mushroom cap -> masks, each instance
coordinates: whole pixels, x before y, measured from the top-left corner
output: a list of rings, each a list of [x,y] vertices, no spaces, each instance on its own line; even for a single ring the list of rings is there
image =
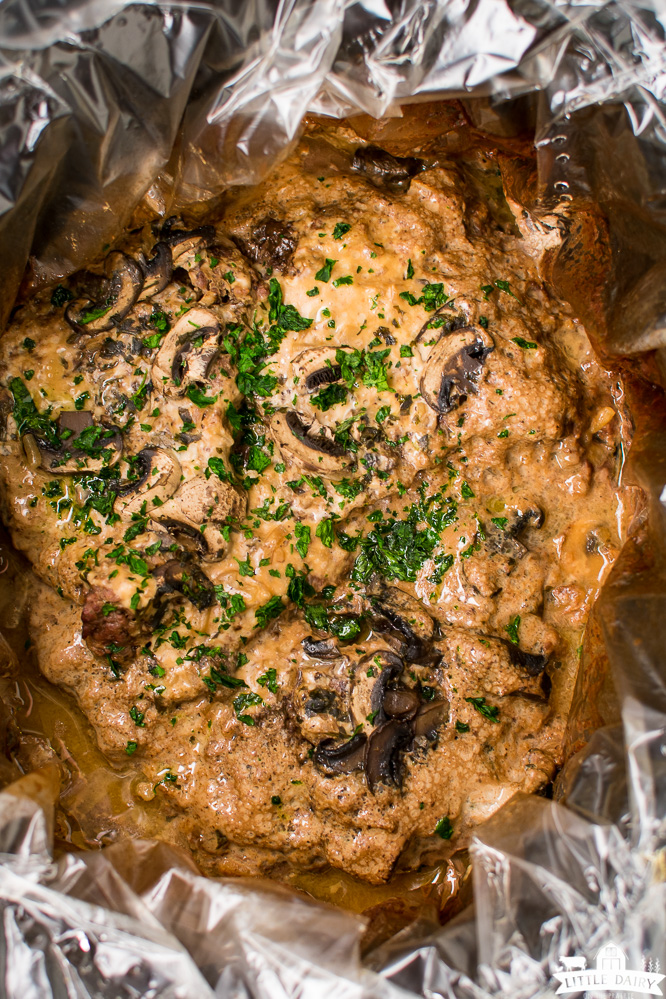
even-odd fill
[[[387,630],[393,635],[402,656],[409,661],[417,660],[424,654],[427,646],[434,639],[435,623],[423,606],[416,598],[397,587],[385,587],[375,596],[371,597],[370,604],[374,616],[373,625],[379,632]]]
[[[149,260],[143,253],[139,253],[138,262],[144,280],[140,298],[145,299],[162,291],[171,281],[173,266],[172,251],[165,241],[160,241],[152,247],[152,256]]]
[[[346,742],[337,743],[331,738],[324,739],[315,747],[313,755],[313,762],[320,769],[330,775],[347,774],[364,769],[367,737],[364,733],[358,733]]]
[[[413,177],[426,168],[423,160],[413,157],[400,157],[394,156],[381,148],[371,144],[357,149],[354,155],[351,170],[363,174],[375,186],[385,188],[393,193],[406,193],[409,189]]]
[[[123,439],[120,430],[116,427],[99,426],[100,433],[76,446],[82,434],[94,425],[92,413],[88,411],[64,411],[58,418],[58,435],[61,442],[59,447],[55,447],[32,434],[23,434],[24,449],[29,448],[33,453],[35,446],[39,449],[41,467],[50,474],[68,475],[73,474],[94,473],[113,466],[118,462],[123,452]]]
[[[127,479],[114,485],[115,490],[125,501],[122,509],[125,514],[137,513],[145,501],[151,511],[155,508],[154,500],[163,503],[174,493],[180,484],[182,472],[180,462],[174,449],[159,447],[148,447],[141,450],[135,457],[134,463],[140,472],[136,479]]]
[[[409,746],[413,740],[413,728],[411,723],[397,718],[390,718],[373,731],[365,747],[364,768],[369,789],[373,792],[379,783],[400,786],[402,778],[401,751]]]
[[[152,518],[173,535],[186,550],[198,553],[204,559],[219,559],[229,544],[218,526],[232,520],[240,521],[245,514],[246,500],[232,485],[213,478],[208,479],[202,475],[182,483],[170,499],[151,511]]]
[[[477,394],[477,386],[486,358],[494,348],[494,342],[487,332],[480,327],[470,325],[450,332],[444,333],[429,353],[420,382],[421,394],[428,405],[438,413],[446,414],[465,402],[469,394]]]
[[[156,618],[161,617],[165,609],[164,604],[169,594],[178,594],[186,597],[200,610],[205,610],[215,602],[215,593],[213,585],[208,577],[195,563],[184,559],[172,559],[158,567],[154,572],[153,576],[157,583],[157,591],[154,601],[156,605]]]
[[[341,378],[341,367],[336,360],[337,347],[323,346],[325,347],[309,347],[302,351],[293,359],[292,364],[294,379],[298,378],[297,389],[311,394]]]
[[[183,315],[174,325],[162,342],[152,365],[152,380],[154,384],[163,388],[166,393],[183,396],[191,384],[204,381],[211,364],[219,352],[220,323],[214,313],[207,309],[195,307]],[[201,343],[197,342],[200,337]]]
[[[293,410],[277,412],[272,415],[269,426],[270,433],[284,456],[308,471],[328,474],[332,478],[341,478],[349,473],[354,464],[353,457],[344,448],[325,433],[324,429],[318,421],[304,416]],[[316,427],[320,432],[312,432]]]
[[[143,277],[140,267],[131,257],[119,251],[113,251],[106,257],[105,270],[108,280],[104,295],[97,300],[83,299],[75,300],[68,305],[65,311],[65,318],[67,322],[78,335],[92,335],[109,330],[127,314],[138,299],[143,286]]]

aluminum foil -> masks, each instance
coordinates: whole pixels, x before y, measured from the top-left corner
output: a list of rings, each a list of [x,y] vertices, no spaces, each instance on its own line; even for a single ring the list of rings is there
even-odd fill
[[[306,113],[398,115],[400,103],[458,96],[472,119],[488,131],[505,132],[517,115],[534,114],[540,181],[530,211],[566,213],[567,200],[601,206],[608,225],[605,245],[587,251],[586,268],[600,254],[600,284],[573,303],[595,331],[599,348],[623,363],[630,383],[636,371],[666,385],[666,4],[661,0],[219,0],[129,3],[124,0],[4,0],[0,5],[0,315],[8,316],[22,279],[24,292],[77,269],[98,254],[136,212],[193,211],[232,185],[256,182],[292,147]],[[531,997],[595,992],[613,974],[616,993],[657,995],[666,965],[666,549],[666,445],[661,392],[656,387],[624,475],[643,486],[650,505],[602,592],[595,617],[607,644],[619,714],[572,757],[558,779],[555,800],[518,796],[477,831],[472,847],[475,903],[442,927],[416,922],[360,959],[364,920],[266,883],[204,880],[185,857],[163,845],[142,841],[122,842],[96,853],[62,853],[53,842],[52,817],[58,782],[49,765],[8,785],[0,795],[0,991],[9,998],[130,997],[357,999]],[[559,275],[565,291],[578,292],[570,271]],[[4,605],[5,626],[14,611]]]

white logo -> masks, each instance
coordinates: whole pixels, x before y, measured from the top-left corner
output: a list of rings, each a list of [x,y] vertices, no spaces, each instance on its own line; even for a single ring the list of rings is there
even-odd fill
[[[622,949],[614,944],[607,944],[598,951],[596,959],[596,968],[587,969],[585,957],[561,957],[560,961],[564,970],[554,973],[553,977],[561,983],[556,995],[580,992],[588,990],[601,991],[614,991],[622,990],[643,995],[663,996],[659,984],[665,976],[659,973],[659,961],[643,961],[647,966],[642,970],[631,970],[626,967],[627,959]]]

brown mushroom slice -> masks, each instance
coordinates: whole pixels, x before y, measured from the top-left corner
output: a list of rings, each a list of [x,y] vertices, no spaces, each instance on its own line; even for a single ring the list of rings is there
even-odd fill
[[[278,412],[273,415],[269,426],[272,436],[284,455],[308,471],[324,473],[331,477],[344,477],[351,469],[354,463],[352,458],[343,447],[323,432],[324,428],[315,420],[310,419],[290,409],[286,413]]]
[[[139,297],[143,300],[162,291],[171,280],[173,268],[172,253],[170,248],[165,242],[159,241],[152,249],[153,256],[149,259],[142,253],[139,254],[138,261],[143,277],[143,288]]]
[[[401,752],[409,746],[413,739],[412,722],[391,718],[373,731],[366,745],[364,766],[369,789],[374,792],[375,788],[381,783],[400,787],[402,779]]]
[[[405,193],[409,190],[412,178],[426,168],[423,160],[413,157],[397,157],[374,145],[357,148],[354,156],[351,169],[355,172],[362,174],[375,186],[384,188],[393,193]]]
[[[109,330],[128,313],[138,299],[143,286],[143,278],[141,270],[135,261],[127,255],[116,250],[106,257],[105,270],[108,280],[107,288],[101,297],[94,301],[88,300],[76,300],[70,303],[65,311],[65,320],[78,335],[92,335]]]
[[[375,627],[382,632],[385,621],[400,641],[400,652],[408,661],[414,661],[420,658],[426,653],[427,647],[433,640],[435,629],[434,621],[416,598],[396,587],[385,587],[377,597],[371,598],[371,607],[379,615],[375,620]]]
[[[330,638],[318,640],[311,636],[306,636],[301,643],[302,647],[308,656],[318,659],[328,660],[342,658],[343,654],[338,648],[334,640]]]
[[[292,361],[292,366],[297,386],[309,393],[318,392],[327,385],[340,380],[342,372],[341,366],[336,362],[336,352],[338,348],[332,347],[310,347],[298,354]]]
[[[549,660],[549,656],[545,654],[533,653],[526,652],[517,645],[501,638],[500,640],[507,650],[512,665],[524,670],[529,676],[534,677],[539,676],[544,670]]]
[[[413,720],[413,731],[415,740],[425,739],[431,742],[436,739],[438,728],[447,720],[449,711],[449,702],[443,699],[422,704]]]
[[[154,570],[153,577],[157,583],[157,590],[154,601],[157,606],[157,616],[161,617],[165,609],[164,604],[165,599],[168,594],[176,593],[185,597],[201,611],[211,607],[215,600],[215,590],[208,576],[195,564],[185,560],[173,559]]]
[[[122,512],[128,514],[139,511],[145,501],[149,513],[158,508],[174,494],[180,484],[182,473],[180,462],[176,453],[171,449],[159,447],[146,447],[130,460],[130,464],[138,473],[136,477],[119,481],[113,486],[118,495],[126,500],[122,508]]]
[[[221,558],[229,543],[220,527],[230,520],[240,521],[245,513],[246,501],[233,486],[211,477],[198,476],[188,481],[184,482],[170,499],[150,511],[151,517],[170,533],[185,550],[198,554],[205,559],[213,560]]]
[[[429,354],[420,383],[421,394],[428,405],[438,413],[447,414],[466,401],[468,394],[477,394],[477,383],[482,371],[485,360],[494,348],[494,342],[484,329],[474,326],[467,326],[442,336]]]
[[[364,769],[367,736],[363,733],[358,733],[349,740],[342,743],[336,743],[334,739],[328,738],[323,740],[315,747],[313,755],[313,763],[327,775],[347,774]]]
[[[216,234],[214,226],[210,225],[204,225],[190,230],[177,228],[173,228],[176,219],[168,219],[162,228],[161,239],[171,250],[173,262],[173,267],[182,266],[185,257],[189,254],[194,255],[208,248],[215,242]]]
[[[410,720],[415,717],[421,705],[421,699],[418,693],[415,689],[403,688],[389,689],[385,692],[382,704],[385,715],[389,718],[397,718],[405,720]]]
[[[383,701],[389,686],[396,684],[403,672],[404,663],[401,658],[389,650],[381,649],[363,656],[358,662],[354,671],[350,703],[352,718],[354,723],[364,723],[370,716],[377,726],[387,719],[383,709]]]
[[[204,382],[211,365],[219,352],[219,341],[220,327],[216,316],[209,310],[195,307],[182,316],[175,324],[164,339],[153,362],[152,373],[153,384],[171,394],[184,395],[190,385]]]
[[[94,473],[113,466],[119,461],[123,451],[123,441],[121,431],[116,427],[106,427],[102,425],[94,425],[92,413],[85,411],[67,411],[59,415],[58,422],[58,435],[61,443],[57,448],[32,434],[24,434],[22,440],[26,454],[33,465],[38,451],[40,456],[40,464],[43,469],[51,474],[73,474]]]

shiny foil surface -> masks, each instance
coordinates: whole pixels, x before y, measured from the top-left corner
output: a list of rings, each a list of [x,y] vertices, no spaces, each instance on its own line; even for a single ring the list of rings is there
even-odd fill
[[[608,219],[610,259],[596,320],[598,342],[604,353],[666,385],[666,3],[662,0],[274,0],[212,0],[130,3],[119,0],[1,0],[0,10],[0,319],[7,320],[22,281],[23,294],[85,266],[121,231],[141,202],[163,216],[214,201],[230,186],[257,182],[296,142],[305,114],[398,116],[401,104],[457,96],[474,123],[502,135],[526,115],[534,123],[539,182],[528,211],[557,218],[569,239],[568,206],[592,201]],[[606,943],[621,951],[627,968],[657,975],[666,968],[666,441],[660,388],[656,388],[651,416],[637,433],[624,475],[649,498],[639,533],[628,542],[597,603],[596,622],[606,643],[618,708],[614,722],[583,736],[557,781],[554,799],[517,796],[477,831],[473,842],[474,902],[444,926],[421,919],[360,958],[365,920],[265,882],[204,879],[184,856],[160,843],[123,841],[96,853],[63,852],[53,840],[52,819],[58,781],[48,766],[9,785],[0,795],[0,993],[10,999],[168,997],[243,999],[406,999],[411,996],[528,999],[555,995],[567,961],[591,968]],[[2,624],[9,625],[13,605],[4,603]],[[586,302],[572,302],[585,322]]]

